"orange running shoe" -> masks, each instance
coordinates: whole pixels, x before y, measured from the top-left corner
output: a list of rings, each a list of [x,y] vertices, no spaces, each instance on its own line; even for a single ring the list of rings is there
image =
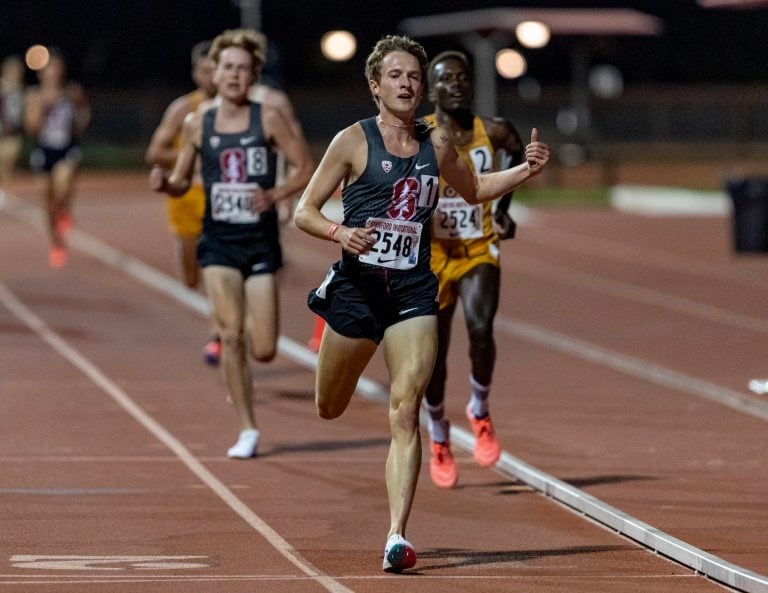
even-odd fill
[[[206,343],[203,350],[203,359],[206,364],[213,366],[218,366],[221,354],[221,343],[220,338],[216,336]]]
[[[56,215],[56,224],[57,228],[62,235],[66,237],[72,229],[73,225],[72,218],[68,212],[62,211]]]
[[[68,262],[68,253],[66,248],[62,246],[51,246],[49,253],[49,264],[51,268],[57,269],[61,269],[65,267]]]
[[[449,440],[443,443],[430,440],[430,476],[434,484],[439,488],[450,489],[455,487],[458,481],[458,473],[456,463],[450,449],[450,445]]]
[[[489,415],[481,419],[476,418],[468,405],[466,409],[466,414],[475,435],[474,457],[477,463],[482,466],[487,467],[494,465],[499,459],[501,450],[500,443],[496,437],[494,428]]]

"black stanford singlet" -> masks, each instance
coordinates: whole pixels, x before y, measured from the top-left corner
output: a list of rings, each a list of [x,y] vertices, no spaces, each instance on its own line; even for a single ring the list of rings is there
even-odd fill
[[[203,234],[219,239],[239,241],[257,241],[277,236],[278,230],[277,214],[274,206],[266,212],[258,213],[252,208],[251,193],[254,188],[260,187],[267,189],[274,187],[276,171],[276,154],[266,140],[261,123],[261,104],[250,103],[250,125],[245,131],[236,133],[219,133],[214,128],[217,107],[210,108],[203,116],[201,155],[201,167],[206,197],[206,205],[203,223]]]
[[[379,128],[374,118],[360,121],[368,146],[367,167],[358,179],[342,188],[342,200],[345,226],[354,227],[373,226],[376,230],[376,242],[369,254],[357,256],[343,252],[344,260],[383,270],[402,271],[407,270],[430,271],[430,259],[431,217],[437,202],[439,171],[429,128],[421,121],[416,122],[419,151],[415,156],[404,158],[393,155],[386,150]]]

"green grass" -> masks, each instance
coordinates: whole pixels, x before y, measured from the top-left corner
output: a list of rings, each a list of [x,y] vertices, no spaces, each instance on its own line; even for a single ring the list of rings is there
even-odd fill
[[[105,143],[88,142],[80,146],[82,154],[81,169],[126,170],[146,167],[144,160],[144,153],[147,147],[143,145],[119,145],[112,143]],[[18,163],[19,168],[28,168],[30,152],[32,148],[30,141],[25,141],[19,156]]]
[[[532,188],[523,186],[514,193],[514,201],[533,207],[599,207],[608,205],[609,188],[605,187],[590,187],[580,188],[550,187]],[[81,163],[82,169],[101,170],[119,170],[146,169],[147,165],[144,162],[145,145],[121,145],[105,142],[87,142],[82,145],[83,158]],[[28,157],[29,145],[24,148],[21,163],[28,163]]]
[[[144,160],[144,153],[147,147],[143,145],[120,145],[108,143],[85,143],[81,148],[83,154],[82,165],[83,169],[130,169],[146,167]]]

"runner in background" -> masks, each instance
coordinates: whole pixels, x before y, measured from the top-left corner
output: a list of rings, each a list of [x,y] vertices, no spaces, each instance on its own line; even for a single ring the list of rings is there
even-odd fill
[[[58,50],[49,48],[49,58],[47,64],[38,71],[39,84],[27,90],[25,101],[25,130],[35,143],[30,158],[31,169],[45,174],[45,187],[44,191],[51,245],[49,255],[49,264],[54,268],[63,268],[67,263],[69,258],[66,242],[66,236],[72,225],[72,202],[77,169],[81,159],[79,143],[90,122],[91,116],[90,104],[81,85],[68,79],[66,66],[63,56]]]
[[[191,76],[196,86],[194,90],[177,98],[167,107],[160,122],[151,139],[145,155],[146,162],[150,165],[159,164],[168,169],[172,168],[176,160],[181,140],[181,132],[185,117],[189,114],[196,111],[203,102],[214,97],[217,91],[213,81],[214,62],[207,56],[211,41],[203,41],[196,44],[191,51]],[[179,197],[168,196],[166,203],[169,230],[174,235],[178,265],[181,276],[188,287],[195,288],[199,285],[200,273],[196,253],[198,240],[202,229],[202,223],[205,207],[205,195],[198,169],[196,170],[192,184],[188,192]],[[203,351],[203,361],[215,366],[219,363],[221,348],[220,340],[215,334],[206,344]]]
[[[497,202],[495,212],[491,203],[471,205],[441,177],[439,181],[438,205],[433,220],[431,266],[439,281],[438,346],[434,370],[426,391],[425,406],[429,414],[430,454],[430,477],[438,487],[453,488],[458,480],[457,467],[450,448],[450,426],[444,411],[445,385],[448,373],[447,362],[453,316],[460,300],[470,343],[469,352],[471,365],[470,392],[466,415],[475,435],[474,458],[480,466],[492,466],[499,458],[501,449],[488,410],[489,396],[496,355],[493,325],[499,302],[500,283],[499,240],[514,237],[515,225],[508,212],[513,192],[507,193]],[[523,142],[511,122],[501,118],[480,117],[471,111],[474,87],[471,67],[464,53],[450,51],[439,54],[431,61],[428,72],[430,100],[436,111],[424,119],[447,130],[459,153],[476,174],[502,170],[523,162]]]
[[[280,111],[272,107],[251,102],[248,98],[249,89],[258,78],[265,51],[262,37],[247,29],[227,30],[214,40],[209,54],[216,64],[214,75],[218,95],[185,119],[179,154],[171,175],[160,164],[153,167],[149,180],[152,190],[181,196],[190,188],[199,156],[206,195],[206,209],[197,254],[222,346],[222,372],[241,425],[238,440],[226,453],[230,458],[250,458],[256,454],[260,436],[252,408],[253,382],[247,354],[262,362],[270,362],[276,356],[279,331],[278,271],[282,266],[282,252],[275,204],[302,190],[312,174],[313,165],[304,136],[296,135]],[[283,150],[295,166],[282,187],[275,186],[275,149]]]

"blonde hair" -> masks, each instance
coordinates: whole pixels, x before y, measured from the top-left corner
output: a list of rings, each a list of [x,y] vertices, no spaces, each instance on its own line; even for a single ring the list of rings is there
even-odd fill
[[[232,29],[226,30],[220,34],[213,40],[208,56],[218,65],[221,52],[230,47],[237,47],[243,49],[252,55],[253,59],[253,73],[257,78],[266,59],[267,39],[265,35],[257,31],[250,29]]]
[[[369,55],[366,60],[365,69],[366,80],[373,80],[378,83],[381,79],[381,65],[383,60],[388,54],[396,51],[400,51],[408,53],[416,57],[420,67],[422,82],[426,87],[427,79],[428,58],[425,50],[421,44],[405,36],[391,35],[387,35],[378,41]],[[378,106],[380,101],[375,94],[373,97],[374,103]]]

